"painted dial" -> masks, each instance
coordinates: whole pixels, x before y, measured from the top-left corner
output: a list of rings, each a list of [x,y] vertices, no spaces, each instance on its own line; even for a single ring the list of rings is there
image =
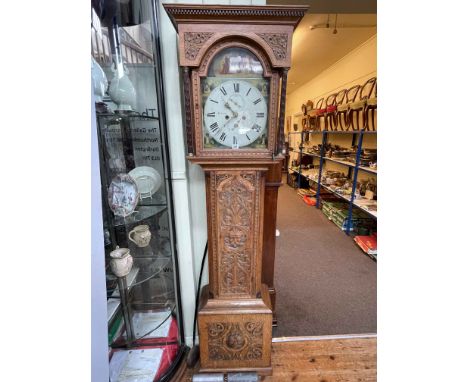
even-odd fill
[[[261,136],[265,129],[267,124],[267,111],[268,109],[266,101],[259,90],[253,85],[245,81],[237,80],[229,80],[221,84],[211,91],[206,101],[204,109],[204,121],[205,127],[209,135],[220,144],[235,149],[246,146],[254,142]]]

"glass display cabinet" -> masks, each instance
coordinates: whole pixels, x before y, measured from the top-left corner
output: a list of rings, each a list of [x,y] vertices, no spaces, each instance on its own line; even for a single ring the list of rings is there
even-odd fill
[[[102,192],[103,228],[106,261],[107,307],[110,381],[167,381],[171,379],[186,351],[182,327],[173,221],[173,211],[166,135],[158,31],[157,10],[153,0],[129,1],[92,1],[92,76],[96,106]]]

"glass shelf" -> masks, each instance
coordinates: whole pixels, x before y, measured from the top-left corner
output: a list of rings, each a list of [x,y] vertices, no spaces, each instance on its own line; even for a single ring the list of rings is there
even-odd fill
[[[159,216],[167,210],[166,206],[153,205],[155,206],[141,206],[136,208],[135,212],[131,215],[126,217],[116,216],[114,220],[114,227],[121,226],[133,225],[135,224],[156,216]]]

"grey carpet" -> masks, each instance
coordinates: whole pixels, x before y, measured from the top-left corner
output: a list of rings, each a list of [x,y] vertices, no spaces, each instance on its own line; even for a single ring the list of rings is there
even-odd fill
[[[279,188],[277,226],[280,231],[276,244],[275,285],[277,293],[276,304],[278,327],[273,329],[273,337],[287,336],[377,333],[376,313],[376,286],[377,266],[375,262],[364,254],[346,234],[324,216],[321,210],[306,205],[292,188],[285,183]]]

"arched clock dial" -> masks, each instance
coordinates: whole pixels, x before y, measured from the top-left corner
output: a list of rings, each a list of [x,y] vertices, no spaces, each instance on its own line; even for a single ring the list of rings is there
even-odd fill
[[[240,80],[230,80],[224,82],[212,90],[205,101],[204,112],[204,123],[206,131],[215,141],[224,146],[234,149],[250,145],[258,139],[264,132],[267,126],[268,108],[266,101],[257,87],[246,81]]]

